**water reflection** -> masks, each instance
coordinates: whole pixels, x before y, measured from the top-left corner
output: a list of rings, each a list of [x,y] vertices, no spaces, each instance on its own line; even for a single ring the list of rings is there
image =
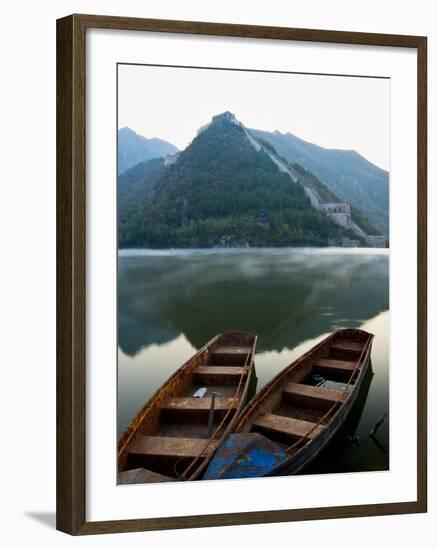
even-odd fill
[[[210,338],[221,331],[240,329],[258,334],[257,354],[255,358],[257,379],[253,383],[253,391],[262,387],[283,368],[335,329],[342,326],[360,327],[375,334],[372,356],[373,373],[361,389],[361,397],[339,437],[305,473],[340,472],[387,469],[389,465],[389,422],[385,421],[379,429],[375,441],[368,436],[380,416],[388,412],[388,334],[389,324],[388,301],[388,252],[379,250],[287,249],[262,249],[258,250],[156,251],[122,252],[119,256],[118,296],[119,300],[118,407],[117,415],[119,435],[126,427],[132,418],[154,391],[189,357]]]
[[[126,355],[135,356],[143,347],[170,342],[182,334],[197,349],[218,332],[236,329],[242,329],[258,334],[258,351],[279,351],[285,347],[292,349],[302,342],[342,326],[357,327],[367,320],[388,309],[388,255],[386,250],[342,249],[255,249],[247,250],[162,251],[121,252],[119,258],[118,282],[119,302],[119,346]]]

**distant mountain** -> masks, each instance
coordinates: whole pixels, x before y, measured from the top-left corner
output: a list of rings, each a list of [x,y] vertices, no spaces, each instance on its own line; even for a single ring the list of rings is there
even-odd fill
[[[280,156],[292,163],[298,163],[318,177],[337,197],[348,201],[366,217],[377,228],[387,236],[389,231],[389,173],[371,163],[354,150],[327,149],[305,141],[289,133],[283,134],[279,132],[267,132],[259,130],[250,130],[251,134],[266,141],[272,145]]]
[[[149,162],[130,171],[131,191],[135,195],[143,185],[144,194],[129,203],[129,215],[126,202],[119,223],[119,247],[187,247],[324,245],[346,238],[358,238],[352,232],[338,225],[328,216],[313,207],[302,185],[297,182],[300,174],[277,159],[277,155],[261,145],[233,115],[227,112],[212,118],[212,122],[201,129],[190,145],[171,161],[153,171]],[[124,184],[120,178],[119,189]]]
[[[169,142],[156,138],[148,139],[136,133],[128,127],[124,127],[118,131],[118,173],[120,174],[137,164],[158,157],[164,157],[168,155],[172,155],[178,152],[177,148]]]

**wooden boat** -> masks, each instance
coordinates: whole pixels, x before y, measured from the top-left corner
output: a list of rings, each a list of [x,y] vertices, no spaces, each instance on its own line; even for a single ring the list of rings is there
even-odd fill
[[[236,424],[233,434],[228,437],[217,451],[202,479],[257,477],[297,473],[318,456],[338,431],[346,419],[359,393],[360,386],[369,364],[373,335],[358,329],[342,329],[333,333],[283,370],[257,394],[242,412]]]
[[[257,336],[243,332],[228,332],[216,336],[175,372],[158,390],[139,412],[120,439],[118,446],[118,483],[129,483],[196,479],[201,475],[222,439],[233,429],[237,418],[247,401],[249,384],[254,368],[254,355]]]

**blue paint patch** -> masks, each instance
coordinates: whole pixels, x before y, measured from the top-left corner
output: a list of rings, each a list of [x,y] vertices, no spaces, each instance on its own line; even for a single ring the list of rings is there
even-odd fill
[[[275,455],[271,454],[264,449],[252,449],[249,453],[250,459],[255,466],[261,468],[269,468],[276,463]]]
[[[260,434],[256,433],[247,433],[243,434],[232,434],[227,439],[217,450],[204,475],[203,479],[224,479],[258,477],[269,475],[272,470],[282,462],[286,461],[290,458],[279,446]]]

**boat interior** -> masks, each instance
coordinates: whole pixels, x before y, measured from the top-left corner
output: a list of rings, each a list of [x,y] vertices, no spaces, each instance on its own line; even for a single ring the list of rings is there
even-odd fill
[[[237,431],[246,431],[260,433],[292,454],[321,433],[351,393],[363,365],[364,350],[367,345],[366,333],[355,331],[354,336],[346,331],[332,339],[318,349],[316,353],[308,353],[299,361],[292,364],[285,376],[278,376],[261,395],[259,404],[255,403],[253,407],[237,427]]]
[[[143,420],[119,461],[119,470],[146,469],[164,476],[178,477],[184,473],[184,477],[190,476],[217,447],[222,436],[245,403],[252,368],[255,343],[256,337],[246,333],[225,333],[212,341],[198,354],[178,371],[173,376],[153,397],[146,408]]]

